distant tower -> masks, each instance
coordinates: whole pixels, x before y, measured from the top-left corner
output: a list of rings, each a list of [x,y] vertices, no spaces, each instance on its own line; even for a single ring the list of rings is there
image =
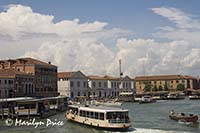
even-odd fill
[[[123,74],[121,70],[121,58],[119,61],[119,66],[120,78],[124,75]]]
[[[119,89],[121,90],[120,93],[122,91],[123,87],[122,78],[123,74],[121,70],[121,58],[119,61],[119,68],[120,78]],[[121,89],[120,87],[121,85]]]

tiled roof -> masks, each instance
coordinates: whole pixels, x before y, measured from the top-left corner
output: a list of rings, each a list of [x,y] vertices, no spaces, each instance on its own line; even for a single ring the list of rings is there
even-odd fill
[[[73,74],[77,73],[75,72],[59,72],[58,74],[58,78],[69,78],[73,76]]]
[[[88,76],[89,79],[98,80],[119,80],[121,79],[117,77],[107,76],[109,75],[103,76],[104,77],[93,75]]]
[[[4,63],[2,62],[9,62],[7,61],[13,62],[14,67],[15,65],[19,65],[20,63],[19,64],[20,61],[25,63],[26,64],[34,64],[43,65],[52,66],[56,66],[51,64],[35,59],[33,58],[19,58],[15,59],[3,60],[0,60],[0,62]]]
[[[136,82],[137,81],[139,81],[142,80],[140,81],[147,80],[165,80],[180,79],[196,79],[196,78],[191,76],[185,75],[159,75],[157,76],[139,76],[135,77]]]

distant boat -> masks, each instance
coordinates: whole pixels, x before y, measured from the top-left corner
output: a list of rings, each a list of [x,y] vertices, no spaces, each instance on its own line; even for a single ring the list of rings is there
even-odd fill
[[[172,110],[169,114],[169,117],[173,120],[184,122],[189,122],[196,123],[198,119],[198,116],[196,115],[191,114],[187,115],[184,113],[177,113],[173,111]]]
[[[196,92],[194,92],[190,95],[189,96],[190,101],[191,100],[195,100],[200,99],[200,93]]]
[[[189,98],[191,100],[195,100],[200,99],[200,96],[198,95],[190,95]]]
[[[185,99],[185,97],[184,93],[178,92],[172,92],[168,94],[167,99],[172,100],[176,100]]]
[[[128,114],[128,110],[126,109],[110,107],[102,106],[95,106],[89,105],[85,106],[81,105],[69,105],[68,108],[66,115],[66,118],[71,121],[94,127],[109,130],[118,130],[116,131],[127,130],[131,125],[131,123]]]
[[[100,101],[95,101],[95,104],[98,105],[108,106],[115,107],[121,106],[123,104],[121,102],[109,101],[107,101],[103,102],[105,101],[99,102]]]
[[[134,102],[135,101],[134,94],[133,92],[121,92],[119,95],[119,96],[117,101],[126,102]]]
[[[150,96],[143,96],[139,101],[140,104],[147,103],[152,103],[157,101],[155,100]]]

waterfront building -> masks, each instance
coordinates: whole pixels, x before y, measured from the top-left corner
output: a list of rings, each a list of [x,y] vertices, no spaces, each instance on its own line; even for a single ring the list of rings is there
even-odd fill
[[[88,84],[91,89],[91,95],[98,97],[108,97],[112,96],[112,91],[114,91],[110,88],[109,87],[109,82],[106,77],[94,76],[88,76]]]
[[[0,72],[0,98],[9,98],[16,97],[31,96],[35,96],[34,76],[32,74],[28,74],[23,72],[17,71],[11,68],[7,69],[1,69]]]
[[[191,76],[185,75],[159,75],[157,76],[139,76],[135,77],[135,85],[137,93],[141,93],[147,91],[177,91],[177,88],[180,84],[184,86],[184,89],[188,89],[189,88],[193,89],[197,89],[198,85],[198,81],[197,78]]]
[[[93,95],[97,95],[99,97],[118,97],[120,92],[134,92],[134,83],[132,79],[127,76],[126,77],[118,78],[119,77],[106,76],[100,77],[102,76],[88,76],[89,83],[89,87],[91,88]]]
[[[83,96],[90,97],[106,98],[113,97],[117,97],[121,91],[126,92],[134,92],[134,84],[132,79],[127,76],[123,78],[114,77],[108,76],[87,76],[80,71],[75,71],[77,72],[59,72],[58,75],[58,90],[61,96],[62,95],[67,96],[73,98],[71,97],[76,97]]]
[[[59,91],[60,95],[62,95],[73,98],[75,97],[82,96],[86,96],[90,95],[90,92],[88,86],[88,80],[87,76],[85,76],[81,71],[77,71],[75,72],[59,72],[58,75],[58,93]]]
[[[0,70],[7,69],[11,68],[19,72],[23,72],[27,74],[32,74],[34,77],[35,83],[34,81],[35,91],[35,96],[42,97],[56,96],[58,95],[57,88],[57,66],[51,64],[51,62],[46,63],[32,58],[20,58],[16,59],[2,60],[0,62]]]

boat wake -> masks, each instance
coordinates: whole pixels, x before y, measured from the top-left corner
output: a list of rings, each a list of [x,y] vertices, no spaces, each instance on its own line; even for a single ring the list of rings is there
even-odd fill
[[[159,129],[155,129],[141,128],[136,128],[131,131],[124,132],[126,133],[191,133],[193,132],[180,131],[176,131],[170,130],[168,131]],[[103,131],[106,133],[110,133],[110,131]],[[122,133],[120,132],[112,132],[115,133]]]

